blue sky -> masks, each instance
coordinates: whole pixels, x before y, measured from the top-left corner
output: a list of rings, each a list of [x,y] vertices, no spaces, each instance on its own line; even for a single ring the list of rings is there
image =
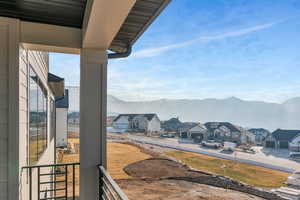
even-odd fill
[[[300,96],[300,0],[174,0],[138,41],[133,48],[133,54],[128,58],[109,61],[108,72],[108,93],[125,100],[149,100],[166,98],[171,99],[182,99],[225,98],[233,96],[248,100],[260,100],[274,102],[282,102],[289,98]],[[66,85],[79,85],[79,55],[50,54],[50,71],[66,78]]]

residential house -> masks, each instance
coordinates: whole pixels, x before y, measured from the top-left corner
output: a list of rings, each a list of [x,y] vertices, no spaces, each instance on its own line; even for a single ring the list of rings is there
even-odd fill
[[[280,149],[278,148],[288,149],[289,147],[289,143],[291,143],[296,136],[300,134],[300,130],[291,130],[277,129],[265,139],[264,146],[267,148],[273,148]]]
[[[203,140],[207,139],[208,131],[207,129],[203,124],[199,123],[199,124],[187,130],[187,137],[193,139],[194,142],[198,143],[202,141]]]
[[[300,154],[300,134],[299,134],[295,136],[289,144],[289,148],[291,152],[299,152]]]
[[[188,136],[188,132],[190,128],[185,127],[183,128],[179,128],[178,131],[179,133],[178,134],[179,138],[188,138],[189,134]]]
[[[88,0],[76,1],[72,0],[54,1],[41,0],[37,1],[0,1],[0,131],[0,200],[35,199],[59,199],[59,193],[52,191],[57,189],[56,179],[57,167],[63,168],[66,186],[71,180],[67,180],[70,170],[80,164],[80,181],[80,199],[105,199],[98,194],[111,195],[111,191],[103,185],[107,185],[116,192],[121,199],[126,199],[125,195],[117,186],[106,171],[106,125],[107,71],[108,59],[126,57],[130,55],[132,46],[168,4],[170,0],[100,0],[94,1]],[[65,90],[57,82],[58,91],[48,82],[49,56],[48,52],[54,52],[80,54],[80,163],[63,163],[59,165],[55,164],[55,112],[55,96],[65,96],[59,93]],[[67,195],[63,199],[68,199],[70,194],[65,186],[63,193]]]
[[[255,139],[255,138],[254,134],[246,130],[241,127],[234,125],[228,122],[208,122],[204,124],[208,131],[207,139],[210,139],[222,142],[227,141],[234,142],[238,144],[249,144],[254,143]]]
[[[252,128],[247,130],[255,135],[255,143],[261,145],[265,142],[264,141],[270,133],[268,130],[261,128]]]
[[[186,131],[195,126],[197,126],[198,123],[192,122],[181,122],[178,117],[176,118],[172,118],[168,120],[164,121],[161,122],[161,126],[162,128],[165,132],[169,132],[176,133],[176,135],[180,135],[180,133],[186,132]]]
[[[185,138],[187,141],[200,142],[203,140],[215,140],[221,142],[227,141],[234,142],[238,144],[254,144],[255,142],[255,136],[253,133],[246,130],[241,127],[232,124],[228,122],[208,122],[204,124],[200,123],[190,128],[181,128],[180,131],[180,138]]]
[[[56,120],[56,147],[67,147],[68,143],[68,118],[69,98],[69,93],[67,89],[66,88],[64,96],[59,96],[55,97],[56,115],[57,113]]]
[[[133,132],[141,132],[149,134],[154,133],[160,133],[161,129],[161,124],[160,120],[156,114],[119,114],[113,121],[113,128],[117,130]]]
[[[107,127],[112,127],[114,119],[117,117],[115,116],[107,116]]]

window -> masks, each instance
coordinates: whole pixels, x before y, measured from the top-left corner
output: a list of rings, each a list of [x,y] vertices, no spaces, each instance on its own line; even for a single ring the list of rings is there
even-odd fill
[[[29,126],[30,130],[29,139],[29,154],[30,154],[29,158],[30,164],[35,164],[39,159],[47,147],[47,109],[47,93],[36,73],[30,67],[30,89],[29,87],[30,93],[29,98],[30,122]]]

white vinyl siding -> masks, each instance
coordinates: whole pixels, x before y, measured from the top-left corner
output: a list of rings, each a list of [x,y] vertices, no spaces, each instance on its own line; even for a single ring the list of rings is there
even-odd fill
[[[56,146],[59,147],[67,147],[67,127],[68,109],[66,108],[57,108],[56,111]]]
[[[29,91],[29,72],[30,66],[34,70],[39,78],[42,82],[46,90],[49,97],[47,98],[48,102],[48,110],[49,112],[49,101],[53,96],[47,84],[48,78],[48,54],[44,52],[32,51],[25,50],[20,46],[20,54],[19,63],[20,67],[19,74],[19,141],[20,139],[19,148],[19,163],[20,167],[29,165],[29,127]],[[48,137],[48,145],[36,164],[53,164],[55,161],[55,148],[54,139],[50,142]],[[24,200],[27,200],[29,190],[28,185],[27,177],[25,172],[23,172],[22,177],[22,196]],[[50,116],[48,111],[48,124],[50,123]],[[33,185],[33,190],[37,190],[37,185]],[[50,130],[49,127],[47,128],[48,136]]]

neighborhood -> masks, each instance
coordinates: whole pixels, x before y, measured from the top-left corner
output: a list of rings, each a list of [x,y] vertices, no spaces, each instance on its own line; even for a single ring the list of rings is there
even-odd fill
[[[207,141],[217,143],[222,145],[226,142],[234,143],[235,145],[262,146],[266,148],[281,149],[288,149],[291,156],[300,155],[300,130],[292,130],[278,129],[272,132],[263,128],[244,128],[229,122],[208,122],[204,123],[188,122],[182,122],[177,118],[172,118],[169,120],[161,121],[156,113],[145,113],[143,114],[121,114],[116,117],[109,117],[108,120],[115,132],[128,132],[143,133],[148,136],[177,137],[182,142],[199,143],[199,144]]]

